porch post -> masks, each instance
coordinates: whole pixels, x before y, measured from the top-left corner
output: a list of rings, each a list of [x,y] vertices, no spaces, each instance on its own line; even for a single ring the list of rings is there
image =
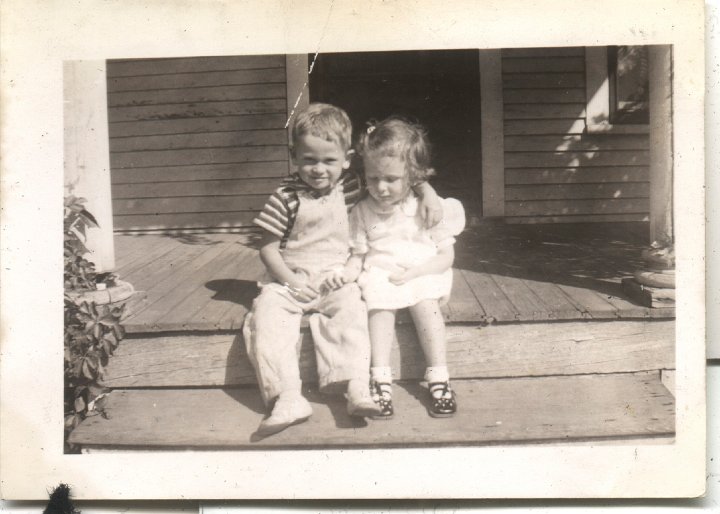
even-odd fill
[[[673,243],[672,205],[673,167],[672,142],[672,60],[671,47],[666,45],[649,46],[649,76],[650,154],[650,241],[667,247]]]
[[[288,142],[291,142],[291,136],[290,129],[292,122],[291,116],[304,109],[309,105],[309,87],[308,54],[288,54],[286,57],[286,87],[287,115],[288,123],[287,127],[288,135]],[[292,172],[292,163],[288,159],[288,171]]]
[[[623,288],[628,296],[649,307],[670,307],[675,305],[675,257],[673,235],[673,211],[672,207],[673,193],[672,112],[672,55],[670,46],[649,46],[649,115],[650,135],[650,247],[643,251],[642,255],[646,263],[645,269],[635,271],[633,278],[622,279]]]
[[[502,71],[501,50],[479,50],[479,59],[481,108],[482,197],[482,217],[501,217],[505,215],[505,204],[504,153]]]
[[[68,61],[64,63],[63,74],[64,116],[64,183],[66,192],[87,199],[86,208],[98,220],[99,228],[89,228],[86,245],[90,252],[89,259],[95,264],[97,272],[111,271],[115,266],[108,131],[106,74],[106,62],[102,61]]]

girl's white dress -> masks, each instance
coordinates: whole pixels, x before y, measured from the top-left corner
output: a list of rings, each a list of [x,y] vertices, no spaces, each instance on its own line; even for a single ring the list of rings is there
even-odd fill
[[[425,275],[398,286],[388,280],[392,274],[417,265],[436,255],[439,249],[455,244],[455,237],[465,228],[465,214],[461,203],[453,198],[442,199],[443,220],[431,229],[423,228],[418,207],[418,201],[414,194],[410,194],[405,200],[388,208],[383,208],[369,196],[358,203],[350,213],[351,247],[353,254],[364,255],[363,270],[358,281],[369,309],[384,309],[393,310],[408,307],[427,299],[446,301],[449,297],[452,285],[452,268],[440,274]]]

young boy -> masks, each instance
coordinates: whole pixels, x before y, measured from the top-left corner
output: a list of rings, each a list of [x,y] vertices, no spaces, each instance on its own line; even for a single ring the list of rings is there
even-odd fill
[[[260,256],[270,277],[261,283],[261,291],[245,321],[243,331],[249,358],[255,369],[263,401],[272,408],[271,414],[262,421],[255,434],[264,438],[308,419],[312,413],[311,405],[301,394],[297,345],[302,314],[310,312],[309,325],[314,341],[320,390],[326,392],[339,387],[346,390],[348,415],[371,416],[381,413],[369,392],[370,346],[367,325],[367,311],[357,284],[343,279],[343,274],[349,251],[348,209],[361,197],[360,180],[350,171],[352,127],[348,116],[342,109],[326,104],[315,103],[297,115],[292,128],[292,161],[297,170],[271,196],[254,223],[263,229]],[[419,187],[425,192],[425,211],[437,222],[439,201],[431,188],[425,184]]]

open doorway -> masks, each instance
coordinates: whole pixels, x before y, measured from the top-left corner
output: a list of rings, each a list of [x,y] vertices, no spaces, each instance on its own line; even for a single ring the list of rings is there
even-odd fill
[[[428,129],[433,148],[433,163],[438,175],[431,181],[440,195],[456,197],[475,213],[480,214],[481,198],[480,91],[478,50],[434,50],[430,51],[404,51],[319,54],[310,77],[310,100],[332,103],[345,109],[351,117],[355,134],[366,129],[366,122],[371,119],[380,120],[391,115],[400,115],[421,123]]]

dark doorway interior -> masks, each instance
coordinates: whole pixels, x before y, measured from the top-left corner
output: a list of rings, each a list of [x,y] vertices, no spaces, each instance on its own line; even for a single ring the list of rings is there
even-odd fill
[[[346,109],[353,122],[355,136],[367,127],[366,122],[371,119],[380,120],[391,115],[400,115],[421,123],[428,129],[434,152],[434,165],[439,175],[431,181],[441,195],[459,198],[479,215],[481,194],[479,57],[477,50],[439,50],[435,51],[405,51],[319,54],[310,77],[310,99],[334,104]]]

